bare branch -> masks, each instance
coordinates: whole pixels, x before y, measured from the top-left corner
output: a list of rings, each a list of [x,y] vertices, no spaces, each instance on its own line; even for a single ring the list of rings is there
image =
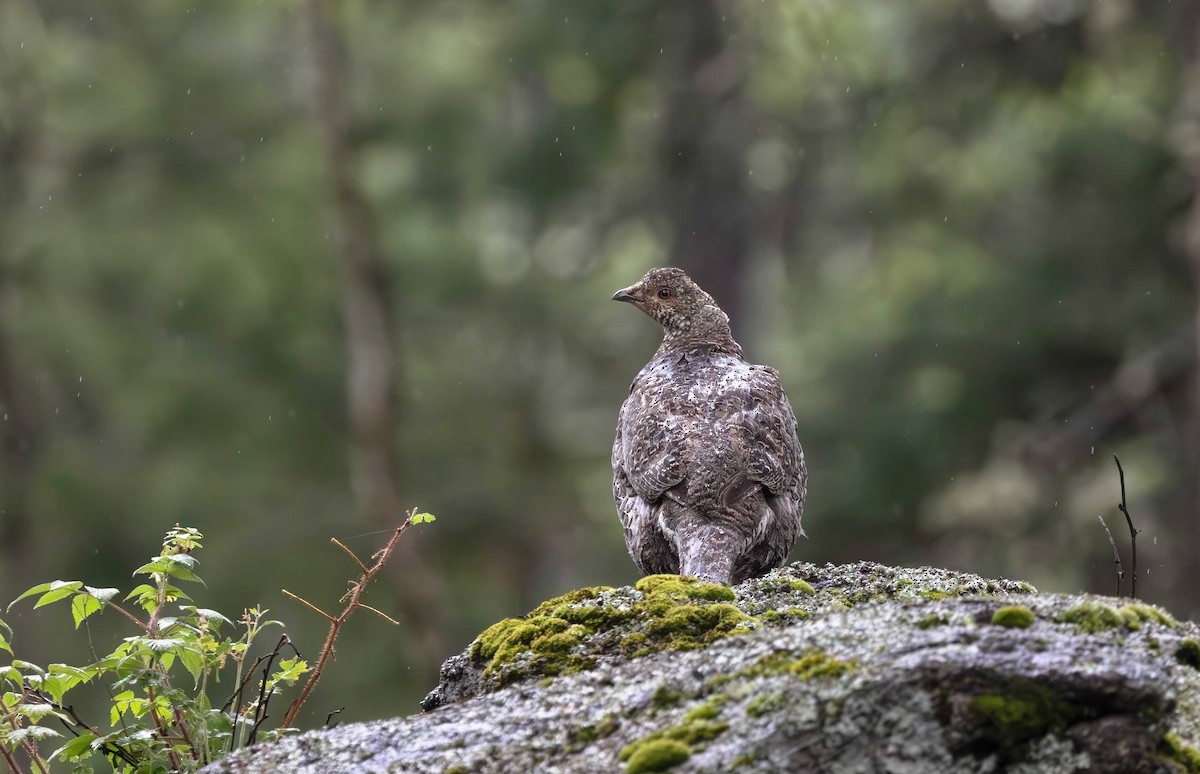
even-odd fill
[[[399,625],[398,621],[372,606],[360,603],[359,607],[374,613],[394,625]]]
[[[1117,588],[1116,595],[1118,599],[1121,598],[1124,573],[1122,564],[1118,550],[1115,541],[1111,532],[1104,521],[1101,515],[1097,516],[1105,532],[1112,551],[1116,570],[1117,582]]]
[[[361,571],[366,572],[367,568],[354,552],[337,538],[331,538],[331,542],[332,542],[341,548],[353,559],[360,569]]]
[[[1121,502],[1118,507],[1125,517],[1131,537],[1131,598],[1136,598],[1137,564],[1136,537],[1139,531],[1134,527],[1132,519],[1127,507],[1125,481],[1123,469],[1119,460],[1114,453],[1114,458],[1119,472],[1121,492]]]
[[[347,596],[343,598],[345,603],[343,610],[336,618],[330,617],[309,603],[293,594],[288,593],[289,596],[300,601],[325,616],[331,622],[327,637],[312,671],[299,696],[294,700],[281,724],[282,729],[291,727],[298,712],[321,677],[324,667],[334,651],[334,646],[342,626],[358,608],[367,608],[387,618],[383,613],[360,602],[361,595],[369,584],[383,568],[398,546],[400,538],[412,525],[411,516],[395,529],[385,546],[375,554],[375,562],[369,567],[365,568],[359,579],[353,582]]]
[[[335,618],[301,597],[285,589],[282,589],[282,593],[291,598],[300,602],[331,622],[335,621]]]

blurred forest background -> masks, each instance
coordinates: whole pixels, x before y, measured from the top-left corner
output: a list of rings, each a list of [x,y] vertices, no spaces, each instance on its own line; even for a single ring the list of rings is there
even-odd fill
[[[408,713],[435,682],[436,665],[486,625],[577,586],[634,581],[610,494],[609,451],[618,405],[660,336],[654,323],[608,297],[656,264],[682,265],[725,306],[750,360],[777,366],[795,407],[810,466],[810,498],[794,560],[935,565],[1029,580],[1044,590],[1114,592],[1112,561],[1098,514],[1126,546],[1113,453],[1121,455],[1139,527],[1140,595],[1188,617],[1200,613],[1200,408],[1196,334],[1200,292],[1200,3],[1079,0],[717,2],[213,0],[203,3],[5,0],[0,18],[0,602],[55,577],[123,588],[176,521],[206,532],[199,603],[231,613],[258,602],[284,621],[306,657],[318,651],[325,623],[279,593],[283,586],[331,609],[355,570],[330,536],[369,556],[412,504],[439,517],[405,536],[405,552],[367,600],[404,621],[398,628],[366,615],[351,622],[303,722],[312,727],[341,705],[348,720]],[[63,610],[12,612],[18,656],[87,661]]]

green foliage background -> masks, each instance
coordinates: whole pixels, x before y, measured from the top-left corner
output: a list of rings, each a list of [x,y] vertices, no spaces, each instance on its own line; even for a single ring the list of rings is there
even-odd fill
[[[1193,327],[1197,294],[1185,238],[1196,169],[1197,12],[1184,4],[1065,0],[621,3],[352,1],[335,4],[348,68],[355,170],[373,212],[393,283],[399,360],[398,474],[406,501],[438,515],[437,525],[409,533],[447,588],[445,641],[457,650],[485,625],[578,585],[634,581],[610,497],[608,452],[618,404],[657,342],[653,323],[607,299],[651,266],[674,261],[707,278],[750,358],[781,369],[810,461],[810,498],[796,559],[930,564],[1027,579],[1045,590],[1114,589],[1100,513],[1117,532],[1114,451],[1123,456],[1141,534],[1142,595],[1187,617],[1199,609]],[[212,597],[197,602],[229,613],[259,602],[285,621],[305,656],[319,648],[324,623],[279,594],[284,586],[332,610],[354,568],[327,540],[336,535],[366,556],[386,537],[357,510],[349,485],[340,272],[328,165],[313,109],[313,60],[299,1],[108,3],[14,0],[0,4],[0,347],[9,394],[0,405],[3,602],[40,581],[66,576],[124,590],[170,524],[196,525],[208,536],[201,567]],[[437,678],[406,630],[362,617],[351,624],[311,707],[310,726],[341,705],[348,720],[406,713]],[[1183,335],[1183,367],[1123,413],[1088,424],[1086,411],[1121,369]],[[81,659],[62,619],[23,609],[9,617],[27,659]],[[689,232],[728,221],[741,239],[737,253],[715,261],[688,248]],[[370,601],[394,612],[397,588],[431,583],[400,568]],[[688,203],[700,188],[715,202],[702,219]]]

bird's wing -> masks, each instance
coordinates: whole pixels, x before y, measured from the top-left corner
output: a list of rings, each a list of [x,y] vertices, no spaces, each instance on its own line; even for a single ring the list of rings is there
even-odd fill
[[[613,454],[614,474],[620,467],[633,491],[647,502],[655,502],[683,481],[686,473],[685,462],[688,420],[686,403],[677,399],[669,374],[651,373],[639,378],[621,408]]]
[[[624,462],[623,427],[623,416],[618,425],[612,453],[613,491],[627,547],[631,556],[640,569],[646,573],[678,573],[678,559],[673,545],[662,532],[657,523],[657,513],[661,505],[640,495],[636,490]]]
[[[743,434],[747,455],[747,469],[740,475],[736,475],[722,488],[721,499],[727,505],[732,504],[761,484],[771,495],[795,499],[799,505],[803,501],[807,478],[803,451],[797,436],[795,415],[782,388],[777,371],[771,367],[754,365],[748,368],[743,378],[735,381],[730,387],[738,393],[738,410],[730,418]]]

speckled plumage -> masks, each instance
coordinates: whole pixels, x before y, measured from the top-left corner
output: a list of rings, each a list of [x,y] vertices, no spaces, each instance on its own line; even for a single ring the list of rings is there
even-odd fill
[[[663,326],[665,335],[660,348],[634,380],[620,413],[612,455],[614,495],[631,557],[644,573],[680,573],[727,584],[758,576],[783,563],[799,534],[807,478],[803,452],[797,437],[795,417],[774,368],[746,363],[730,331],[728,318],[713,299],[677,268],[652,269],[640,282],[613,295],[614,300],[629,301]]]

